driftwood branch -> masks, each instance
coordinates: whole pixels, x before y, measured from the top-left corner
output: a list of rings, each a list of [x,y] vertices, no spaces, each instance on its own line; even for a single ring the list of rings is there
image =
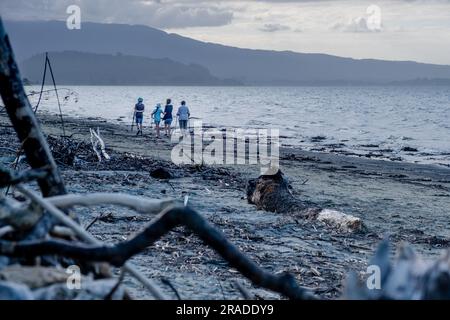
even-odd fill
[[[77,236],[81,239],[89,243],[97,245],[101,245],[101,242],[83,229],[80,225],[48,201],[35,193],[25,188],[21,185],[17,185],[17,189],[30,199],[48,212],[63,224],[73,229]],[[167,299],[161,291],[152,281],[141,274],[134,265],[128,262],[122,268],[144,285],[156,299],[163,300]]]
[[[10,185],[16,185],[14,184],[24,183],[40,179],[44,179],[50,174],[50,170],[45,168],[41,169],[35,169],[21,172],[17,172],[4,167],[0,165],[0,187],[6,187]]]
[[[66,190],[60,174],[47,143],[43,135],[29,101],[25,93],[18,67],[15,61],[14,56],[9,39],[5,31],[2,21],[0,17],[0,93],[4,103],[8,115],[22,145],[26,155],[28,162],[33,169],[39,169],[47,166],[51,168],[51,173],[47,176],[38,180],[39,185],[44,196],[48,196],[66,194]]]
[[[97,129],[97,133],[94,129],[90,129],[90,138],[92,146],[92,148],[94,151],[97,157],[99,162],[103,161],[102,160],[102,155],[106,160],[110,160],[110,156],[107,154],[105,144],[103,140],[100,136],[100,131],[98,127]],[[99,152],[98,148],[99,149],[101,150]]]
[[[90,194],[82,194],[76,195],[72,194],[52,197],[45,199],[49,202],[60,209],[70,208],[76,206],[85,206],[108,205],[117,205],[130,208],[142,214],[155,214],[160,213],[163,209],[172,204],[175,204],[175,201],[170,199],[164,200],[160,200],[146,199],[141,197],[124,194],[102,193],[94,193]]]
[[[14,256],[35,256],[53,254],[89,261],[108,262],[116,266],[126,266],[126,261],[133,256],[143,251],[177,226],[184,226],[192,231],[209,246],[211,247],[231,265],[256,285],[279,293],[291,299],[308,299],[313,297],[307,291],[298,286],[293,276],[286,274],[280,276],[271,274],[263,270],[235,247],[222,233],[212,226],[200,215],[189,207],[175,206],[166,209],[161,213],[141,232],[132,239],[112,246],[101,245],[97,240],[94,245],[76,244],[72,242],[60,241],[25,242],[17,243],[3,242],[0,249],[3,254]],[[47,205],[45,209],[49,210],[51,205],[45,199],[41,199],[41,204]],[[18,187],[25,195],[30,196],[30,192],[22,187]]]

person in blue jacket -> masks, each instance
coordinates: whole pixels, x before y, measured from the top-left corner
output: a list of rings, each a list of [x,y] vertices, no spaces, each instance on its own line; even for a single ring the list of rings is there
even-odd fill
[[[160,138],[160,127],[161,117],[164,111],[163,110],[160,103],[158,103],[155,108],[155,109],[152,113],[152,117],[156,126],[157,139],[158,138]]]

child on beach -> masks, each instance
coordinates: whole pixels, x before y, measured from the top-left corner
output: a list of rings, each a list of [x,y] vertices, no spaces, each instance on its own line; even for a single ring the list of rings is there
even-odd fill
[[[135,106],[134,113],[137,129],[138,131],[136,135],[142,134],[143,116],[145,108],[145,106],[143,103],[143,98],[138,98],[138,101],[136,105]]]
[[[158,103],[155,108],[155,109],[152,113],[152,117],[156,126],[156,128],[157,138],[160,138],[160,128],[161,116],[163,112],[162,108],[160,103]]]

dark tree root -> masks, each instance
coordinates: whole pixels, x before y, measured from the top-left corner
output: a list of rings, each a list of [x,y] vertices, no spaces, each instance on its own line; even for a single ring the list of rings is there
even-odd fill
[[[235,247],[221,232],[212,226],[198,212],[186,207],[173,207],[167,209],[160,214],[141,232],[132,239],[112,246],[93,246],[63,241],[24,242],[18,243],[0,241],[0,254],[12,256],[27,256],[58,255],[86,261],[108,262],[117,267],[121,266],[130,258],[150,246],[177,226],[185,226],[211,247],[233,267],[246,277],[255,285],[277,292],[290,299],[314,299],[311,294],[297,284],[294,277],[287,273],[279,276],[271,274],[263,270]]]

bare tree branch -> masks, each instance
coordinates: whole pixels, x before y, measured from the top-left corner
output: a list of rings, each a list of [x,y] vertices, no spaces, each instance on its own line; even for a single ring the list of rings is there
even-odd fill
[[[279,293],[291,299],[309,299],[313,297],[306,291],[298,286],[293,276],[285,274],[279,276],[271,274],[263,270],[235,247],[222,233],[212,226],[200,215],[189,207],[175,206],[166,209],[160,214],[142,231],[129,241],[122,242],[112,246],[99,245],[97,241],[96,245],[76,244],[72,242],[61,241],[25,242],[17,243],[1,242],[0,253],[15,256],[35,256],[53,254],[89,261],[105,261],[117,266],[123,266],[128,259],[144,250],[177,226],[184,226],[192,231],[209,246],[211,247],[231,265],[256,285]]]
[[[25,93],[18,67],[15,61],[14,56],[9,39],[5,31],[2,21],[0,17],[0,93],[4,103],[7,112],[25,152],[28,162],[32,168],[37,169],[48,166],[51,168],[51,174],[38,180],[39,185],[44,196],[48,196],[66,194],[66,190],[58,169],[45,139],[41,131],[37,120]]]

